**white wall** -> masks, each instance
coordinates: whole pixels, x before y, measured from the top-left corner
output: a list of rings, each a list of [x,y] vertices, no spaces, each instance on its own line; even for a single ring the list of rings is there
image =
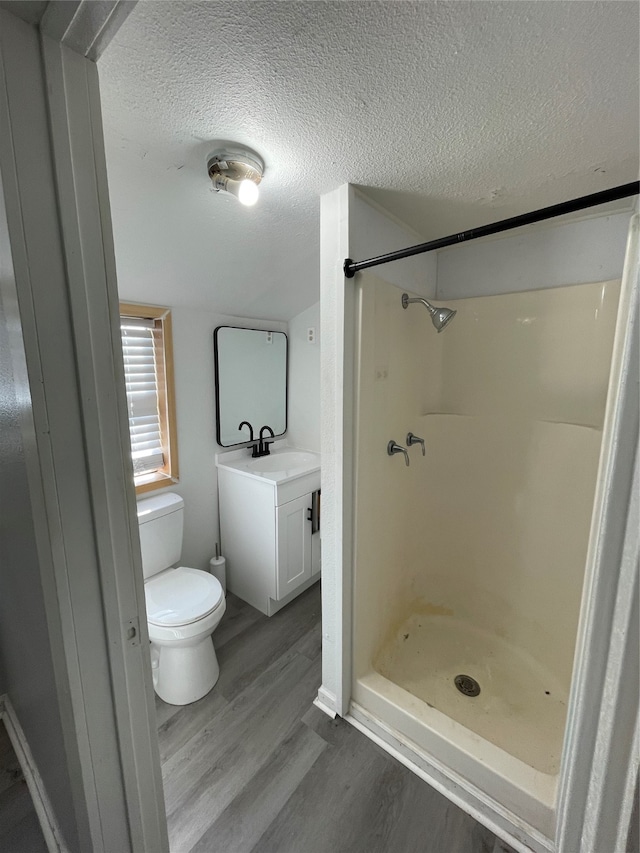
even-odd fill
[[[289,366],[288,383],[289,393],[288,416],[288,444],[308,450],[320,451],[320,355],[321,349],[320,304],[319,302],[289,321]],[[308,328],[314,328],[316,338],[312,344],[308,339]]]
[[[617,279],[621,278],[630,218],[632,214],[628,212],[558,225],[547,224],[530,227],[520,234],[469,242],[437,253],[437,296],[439,300],[489,295]]]
[[[358,261],[424,242],[424,238],[358,191],[353,189],[349,212],[349,248],[351,260]],[[436,291],[437,257],[436,253],[426,253],[376,267],[375,275],[390,284],[406,289],[429,299],[435,297]]]
[[[172,309],[177,426],[178,433],[179,483],[170,488],[185,499],[185,525],[182,563],[197,568],[206,569],[219,539],[217,472],[215,465],[215,454],[224,450],[216,443],[215,398],[213,332],[218,325],[227,325],[283,331],[289,335],[289,424],[285,438],[288,443],[305,449],[320,450],[320,307],[318,303],[291,320],[288,329],[285,322],[242,318],[182,307]],[[121,300],[136,303],[135,287],[121,287]],[[310,345],[306,339],[309,326],[316,328],[316,343]]]
[[[321,431],[323,518],[323,670],[320,697],[325,704],[341,714],[346,712],[350,687],[350,674],[347,670],[350,660],[351,578],[350,574],[353,514],[352,487],[354,440],[354,350],[356,330],[355,281],[343,278],[342,267],[346,256],[357,261],[420,242],[418,235],[389,215],[352,187],[344,185],[321,198],[321,310],[323,341],[321,353]],[[437,260],[434,254],[418,256],[377,268],[376,276],[389,283],[427,297],[435,295]]]
[[[179,482],[169,488],[182,496],[185,502],[185,518],[184,541],[181,562],[185,565],[201,569],[208,569],[208,562],[215,552],[215,543],[220,541],[219,534],[217,471],[215,464],[215,454],[222,451],[216,440],[214,360],[213,337],[214,329],[220,325],[226,325],[287,331],[287,323],[234,317],[205,311],[180,307],[172,309],[176,406],[179,465]],[[136,288],[120,284],[121,301],[136,302]],[[124,271],[120,277],[121,283],[125,278]]]

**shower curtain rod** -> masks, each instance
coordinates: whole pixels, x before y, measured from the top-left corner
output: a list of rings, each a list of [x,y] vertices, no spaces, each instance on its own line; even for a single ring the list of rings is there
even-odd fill
[[[356,262],[349,258],[344,261],[343,269],[346,278],[352,278],[358,271],[412,256],[516,228],[520,226],[530,224],[564,214],[577,211],[608,202],[636,195],[640,192],[640,180],[568,201],[452,235],[392,252],[365,260]]]

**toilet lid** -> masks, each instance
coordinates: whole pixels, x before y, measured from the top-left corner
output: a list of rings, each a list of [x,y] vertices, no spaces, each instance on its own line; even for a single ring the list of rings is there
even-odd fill
[[[148,621],[153,624],[163,626],[179,626],[189,624],[205,617],[218,607],[223,599],[223,589],[217,578],[203,571],[185,567],[173,568],[147,581],[145,585],[146,608]]]

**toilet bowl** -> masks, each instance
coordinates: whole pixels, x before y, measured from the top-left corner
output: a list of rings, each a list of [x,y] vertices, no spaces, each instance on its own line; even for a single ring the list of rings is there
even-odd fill
[[[203,697],[213,688],[219,677],[219,666],[211,636],[227,608],[220,582],[213,576],[192,568],[180,567],[175,569],[169,569],[146,582],[145,589],[149,635],[152,645],[152,662],[154,689],[165,702],[176,705],[189,704]]]
[[[184,705],[197,701],[212,689],[219,677],[219,666],[211,636],[227,608],[223,588],[215,576],[203,571],[183,566],[171,567],[179,558],[182,541],[183,500],[171,492],[138,501],[138,516],[143,567],[145,578],[145,595],[154,688],[159,697],[169,704]]]

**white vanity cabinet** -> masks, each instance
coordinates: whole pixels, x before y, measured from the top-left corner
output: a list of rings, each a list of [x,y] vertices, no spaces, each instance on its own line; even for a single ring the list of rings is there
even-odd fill
[[[256,471],[251,467],[264,465],[273,468],[278,464],[278,452],[274,453],[263,462],[248,459],[244,456],[228,459],[232,454],[220,454],[217,460],[222,551],[227,560],[227,584],[229,590],[267,615],[272,615],[316,581],[320,574],[320,531],[315,529],[319,521],[319,501],[320,473],[318,455],[304,452],[303,463],[297,468],[289,461],[290,468],[280,470]]]

